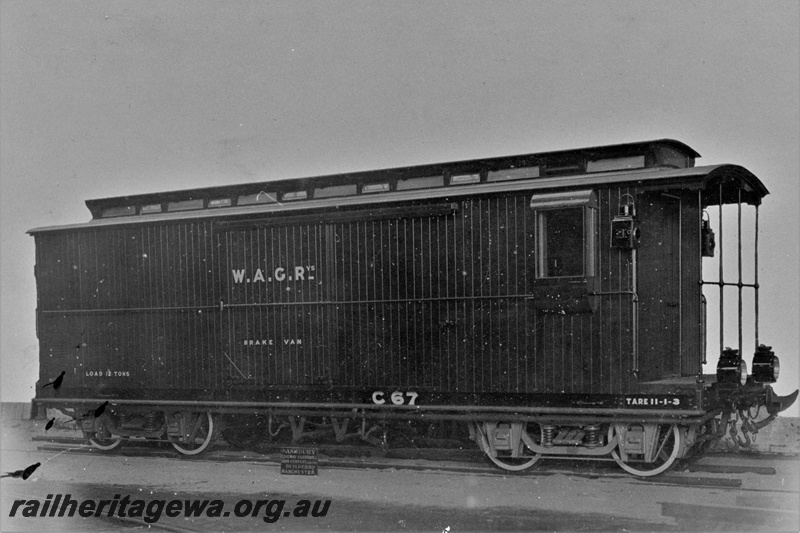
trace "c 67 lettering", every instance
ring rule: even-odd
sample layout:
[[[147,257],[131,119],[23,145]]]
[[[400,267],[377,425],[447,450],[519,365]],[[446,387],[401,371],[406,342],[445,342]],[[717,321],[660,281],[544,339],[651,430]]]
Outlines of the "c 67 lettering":
[[[385,404],[389,401],[395,405],[415,405],[415,402],[418,396],[418,393],[411,391],[406,392],[396,391],[389,394],[387,399],[385,391],[376,391],[372,393],[372,400],[374,404],[379,405]]]

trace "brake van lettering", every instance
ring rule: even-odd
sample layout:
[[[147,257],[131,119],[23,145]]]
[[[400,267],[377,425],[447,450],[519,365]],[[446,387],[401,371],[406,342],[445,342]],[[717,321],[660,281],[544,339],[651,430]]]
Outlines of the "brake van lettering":
[[[625,400],[627,406],[658,407],[677,407],[681,405],[681,399],[676,397],[634,397],[636,398],[626,397]]]
[[[277,342],[273,339],[244,339],[242,342],[244,346],[274,346]],[[288,339],[282,339],[282,344],[289,346],[302,345],[304,341],[300,338],[290,338]]]
[[[130,377],[130,372],[126,371],[112,370],[108,369],[106,370],[89,370],[85,371],[85,377]]]
[[[389,401],[395,405],[415,405],[415,402],[418,396],[418,393],[411,391],[407,392],[395,391],[389,395]],[[386,393],[382,391],[376,391],[372,393],[372,400],[375,405],[384,405],[387,401],[385,397]]]
[[[314,281],[315,277],[316,269],[315,265],[296,265],[288,267],[281,266],[271,269],[264,269],[258,268],[249,276],[247,269],[231,269],[232,279],[235,284],[252,283],[263,283],[293,281]]]

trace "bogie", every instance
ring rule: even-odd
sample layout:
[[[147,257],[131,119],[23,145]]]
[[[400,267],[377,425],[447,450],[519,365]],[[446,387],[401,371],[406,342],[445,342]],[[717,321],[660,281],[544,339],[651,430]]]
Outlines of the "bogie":
[[[543,457],[571,457],[580,456],[601,458],[610,455],[622,469],[634,475],[645,477],[661,474],[671,468],[677,460],[686,456],[692,443],[696,430],[674,424],[643,423],[639,424],[611,423],[606,425],[594,424],[579,426],[557,426],[550,424],[482,422],[470,424],[471,436],[492,462],[506,470],[518,471],[529,468]],[[529,432],[529,428],[537,428],[535,433]],[[605,436],[599,434],[605,428]]]

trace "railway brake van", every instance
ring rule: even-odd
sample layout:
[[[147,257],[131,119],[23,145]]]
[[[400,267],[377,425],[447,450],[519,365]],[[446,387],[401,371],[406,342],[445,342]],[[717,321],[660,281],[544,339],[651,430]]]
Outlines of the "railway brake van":
[[[769,385],[778,379],[779,359],[758,336],[758,280],[723,272],[722,252],[742,254],[743,238],[733,252],[715,246],[715,231],[722,233],[722,208],[737,210],[756,210],[768,190],[754,174],[737,165],[694,166],[698,153],[675,139],[644,142],[86,201],[93,218],[87,223],[29,230],[36,242],[37,332],[40,343],[40,378],[34,403],[73,412],[91,445],[109,451],[134,438],[161,439],[189,456],[206,450],[223,429],[230,443],[242,439],[363,441],[387,447],[445,427],[472,440],[499,468],[525,470],[543,457],[609,458],[634,475],[657,475],[735,428],[741,443],[793,402],[797,394],[779,398]],[[717,320],[743,321],[742,293],[755,303],[755,346],[720,334],[717,372],[703,373],[708,315],[704,291],[739,300],[738,317],[725,317],[722,302]],[[705,216],[708,207],[719,208],[718,221]],[[64,372],[61,387],[44,386]]]

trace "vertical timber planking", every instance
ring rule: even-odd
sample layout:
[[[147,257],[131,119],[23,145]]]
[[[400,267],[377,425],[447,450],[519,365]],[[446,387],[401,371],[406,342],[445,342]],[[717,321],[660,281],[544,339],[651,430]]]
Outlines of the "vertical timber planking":
[[[38,237],[37,266],[43,289],[39,300],[43,311],[63,310],[73,313],[59,320],[43,313],[42,322],[63,322],[64,341],[86,335],[85,364],[116,359],[123,367],[138,364],[136,381],[145,389],[227,390],[227,379],[237,378],[245,389],[265,385],[306,386],[321,378],[341,387],[417,387],[459,392],[572,392],[615,393],[630,390],[632,319],[629,295],[602,296],[596,314],[546,315],[534,311],[529,298],[535,258],[533,216],[529,208],[530,193],[460,200],[458,209],[450,215],[317,224],[286,225],[219,231],[213,222],[186,221],[161,225],[126,226]],[[602,189],[598,191],[598,273],[602,293],[631,289],[631,259],[609,246],[610,222],[626,189]],[[284,267],[289,275],[295,266],[317,267],[314,283],[275,282],[235,286],[231,270]],[[303,345],[266,347],[244,346],[246,339],[303,339]],[[88,311],[116,309],[113,327],[99,327],[103,314]],[[687,303],[683,329],[689,330],[694,319]],[[221,314],[217,309],[220,299],[228,305]],[[687,208],[685,216],[698,217]]]

